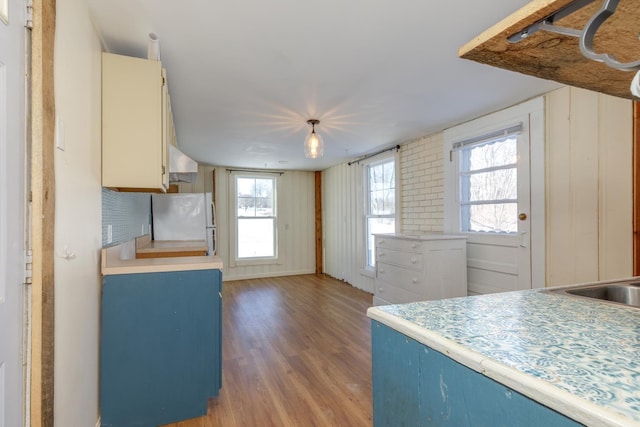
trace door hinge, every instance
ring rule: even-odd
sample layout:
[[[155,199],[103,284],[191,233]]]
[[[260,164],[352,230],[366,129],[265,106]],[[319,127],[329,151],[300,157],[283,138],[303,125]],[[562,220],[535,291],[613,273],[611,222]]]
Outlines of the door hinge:
[[[26,9],[25,24],[25,28],[29,29],[33,29],[33,1],[31,0],[26,0]]]
[[[26,252],[25,250],[25,262],[24,283],[26,285],[31,285],[32,281],[32,252],[31,250],[27,250]]]

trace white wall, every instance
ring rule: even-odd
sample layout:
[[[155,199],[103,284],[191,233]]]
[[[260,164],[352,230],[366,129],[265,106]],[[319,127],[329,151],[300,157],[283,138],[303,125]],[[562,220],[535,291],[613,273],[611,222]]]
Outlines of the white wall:
[[[315,273],[315,172],[299,171],[287,171],[279,177],[277,192],[278,262],[274,264],[247,266],[234,266],[231,261],[230,246],[230,206],[234,203],[229,190],[230,175],[226,167],[200,165],[196,182],[191,184],[180,184],[180,192],[210,192],[214,189],[212,173],[215,168],[215,191],[217,234],[217,253],[222,259],[224,264],[223,275],[224,281],[268,277]]]
[[[364,174],[362,165],[344,163],[323,171],[322,176],[324,269],[326,274],[347,282],[360,289],[373,293],[375,280],[372,274],[364,270],[365,248],[364,201],[363,186]],[[397,158],[397,176],[399,204],[398,223],[398,232],[408,234],[422,234],[430,232],[441,232],[443,228],[444,202],[443,140],[442,133],[421,138],[402,145]]]
[[[547,124],[546,150],[547,180],[547,286],[618,278],[631,276],[633,271],[632,145],[632,103],[627,100],[569,87],[549,93],[546,98]]]
[[[363,179],[363,166],[356,164],[349,165],[344,163],[328,169],[322,172],[322,199],[324,266],[324,272],[329,275],[338,279],[343,280],[360,289],[373,293],[374,287],[374,279],[371,273],[367,274],[363,269],[364,265],[364,228],[363,219],[364,199],[362,183]]]
[[[81,0],[57,0],[57,13],[54,68],[55,82],[56,114],[64,123],[65,151],[55,150],[56,195],[55,246],[55,402],[55,425],[61,427],[73,426],[94,427],[99,415],[98,401],[100,285],[99,252],[101,245],[101,200],[100,161],[101,131],[100,42],[92,26],[86,4]],[[67,260],[60,257],[66,252],[74,254]]]
[[[630,276],[632,272],[632,156],[632,114],[630,101],[577,89],[564,88],[546,95],[546,188],[545,192],[546,216],[546,286]],[[359,168],[342,164],[323,171],[323,205],[325,264],[326,273],[369,292],[373,291],[373,278],[361,273],[363,263],[362,174]],[[442,232],[444,199],[443,176],[443,133],[437,133],[401,145],[399,166],[400,174],[400,232],[405,233]]]
[[[411,234],[422,234],[430,232],[442,232],[444,225],[444,172],[443,147],[444,141],[442,132],[418,139],[403,145],[400,151],[400,172],[401,210],[400,229],[402,233]]]

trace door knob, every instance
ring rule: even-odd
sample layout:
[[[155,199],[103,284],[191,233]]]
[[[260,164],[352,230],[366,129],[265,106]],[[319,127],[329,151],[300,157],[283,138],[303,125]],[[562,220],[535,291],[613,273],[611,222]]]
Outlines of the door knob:
[[[519,220],[523,221],[527,219],[527,217],[526,213],[520,213],[518,217],[519,219]]]

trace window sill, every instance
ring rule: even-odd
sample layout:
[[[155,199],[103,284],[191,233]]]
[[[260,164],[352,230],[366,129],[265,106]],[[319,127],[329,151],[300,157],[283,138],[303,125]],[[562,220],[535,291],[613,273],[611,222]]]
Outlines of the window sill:
[[[256,266],[273,265],[278,265],[279,263],[277,258],[267,258],[269,259],[263,258],[256,258],[258,259],[253,259],[233,260],[232,265],[234,267]]]

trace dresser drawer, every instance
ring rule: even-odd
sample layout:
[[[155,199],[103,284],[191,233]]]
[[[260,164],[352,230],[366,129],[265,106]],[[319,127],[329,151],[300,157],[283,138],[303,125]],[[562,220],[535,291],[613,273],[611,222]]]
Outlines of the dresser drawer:
[[[422,272],[423,258],[422,254],[409,252],[405,252],[391,249],[378,247],[376,250],[376,262],[381,263],[390,264]]]
[[[375,291],[374,302],[381,304],[387,303],[392,304],[400,304],[424,300],[424,298],[420,295],[389,283],[384,281],[376,281],[376,287]]]
[[[422,244],[420,241],[408,239],[400,239],[382,236],[375,236],[375,242],[376,250],[379,250],[381,248],[386,248],[409,252],[422,253]]]
[[[390,287],[390,286],[404,289],[417,295],[426,296],[426,288],[427,284],[423,272],[419,271],[408,270],[400,267],[384,263],[379,263],[377,267],[377,279],[386,282],[386,287]]]

